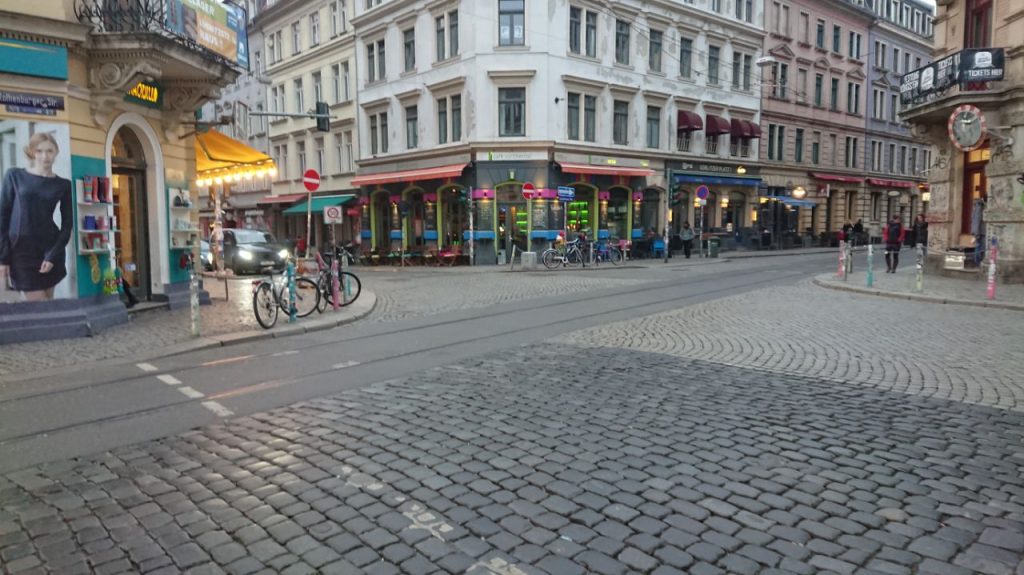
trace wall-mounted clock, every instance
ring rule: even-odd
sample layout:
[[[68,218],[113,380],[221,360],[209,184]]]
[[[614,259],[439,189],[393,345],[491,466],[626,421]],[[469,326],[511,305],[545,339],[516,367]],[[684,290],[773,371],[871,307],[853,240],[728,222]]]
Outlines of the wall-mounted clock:
[[[972,105],[963,105],[956,108],[952,113],[948,122],[948,134],[951,141],[956,148],[963,152],[970,152],[980,147],[984,143],[987,130],[984,117],[980,109]]]

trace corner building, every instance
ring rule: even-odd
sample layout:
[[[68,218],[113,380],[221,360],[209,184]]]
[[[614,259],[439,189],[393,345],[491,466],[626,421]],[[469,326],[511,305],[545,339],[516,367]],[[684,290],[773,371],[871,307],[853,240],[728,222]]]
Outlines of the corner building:
[[[755,200],[760,115],[756,65],[762,42],[762,2],[749,0],[627,1],[614,3],[518,0],[452,1],[394,0],[358,2],[355,15],[359,142],[357,174],[352,183],[360,188],[360,234],[365,250],[384,255],[392,251],[466,253],[472,219],[477,264],[501,262],[513,249],[543,251],[564,228],[589,230],[592,238],[640,242],[652,228],[661,235],[671,210],[672,227],[695,220],[692,191],[703,182],[713,189],[705,217],[709,227],[750,225],[749,207]],[[576,201],[564,204],[556,200],[559,186],[573,187]],[[529,182],[537,191],[533,198],[524,200],[523,186]]]

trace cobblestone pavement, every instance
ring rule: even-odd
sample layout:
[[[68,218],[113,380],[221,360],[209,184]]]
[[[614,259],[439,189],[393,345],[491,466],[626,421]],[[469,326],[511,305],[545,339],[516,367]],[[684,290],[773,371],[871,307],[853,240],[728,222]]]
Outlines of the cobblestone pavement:
[[[796,287],[768,288],[670,312],[578,331],[563,337],[566,342],[597,347],[621,347],[844,382],[860,384],[902,393],[1024,410],[1024,357],[1020,342],[1024,341],[1024,313],[996,309],[970,308],[888,299],[823,289],[805,282]]]
[[[836,278],[835,273],[818,276],[819,281],[842,288],[849,287],[869,289],[895,294],[916,294],[916,270],[912,264],[898,270],[896,274],[886,274],[883,270],[875,269],[873,287],[867,288],[866,279],[866,271],[854,271],[845,282]],[[929,274],[924,276],[922,296],[947,299],[980,302],[988,302],[987,295],[987,276],[983,274],[970,279],[960,279]],[[996,303],[1007,303],[1024,306],[1024,285],[998,283],[996,290]],[[864,270],[864,265],[857,269]]]
[[[0,478],[0,558],[7,572],[102,573],[553,573],[762,574],[775,573],[981,573],[1009,575],[1024,569],[1024,416],[1015,412],[639,351],[566,345],[535,346],[268,412],[97,457],[24,470]]]

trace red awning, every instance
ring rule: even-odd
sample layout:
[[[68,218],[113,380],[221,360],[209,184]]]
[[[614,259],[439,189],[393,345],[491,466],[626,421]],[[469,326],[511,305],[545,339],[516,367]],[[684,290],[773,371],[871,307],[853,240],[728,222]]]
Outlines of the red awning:
[[[867,178],[867,182],[871,185],[875,186],[893,188],[911,188],[915,186],[912,182],[875,178]]]
[[[702,130],[704,126],[702,118],[697,113],[686,111],[678,111],[678,131],[689,131]]]
[[[751,122],[750,124],[752,133],[751,138],[756,139],[760,138],[762,134],[762,130],[758,124]]]
[[[303,193],[298,194],[294,194],[272,195],[259,199],[256,203],[260,205],[289,204],[302,199],[306,199],[307,194]]]
[[[411,182],[424,180],[452,178],[460,176],[466,164],[458,164],[437,167],[363,175],[353,178],[351,182],[353,186],[364,186],[400,182]]]
[[[831,181],[847,183],[862,183],[865,178],[844,175],[813,172],[809,172],[810,176],[815,179],[827,181]]]
[[[730,122],[730,133],[732,137],[739,138],[752,138],[752,128],[753,124],[744,120],[733,118]]]
[[[649,177],[654,175],[655,171],[650,169],[644,168],[623,167],[615,166],[603,166],[582,164],[566,163],[560,163],[562,172],[576,174],[613,175],[622,176]]]
[[[709,136],[715,136],[723,134],[727,134],[731,132],[731,126],[730,122],[718,116],[709,114],[706,115],[705,130],[705,134]]]

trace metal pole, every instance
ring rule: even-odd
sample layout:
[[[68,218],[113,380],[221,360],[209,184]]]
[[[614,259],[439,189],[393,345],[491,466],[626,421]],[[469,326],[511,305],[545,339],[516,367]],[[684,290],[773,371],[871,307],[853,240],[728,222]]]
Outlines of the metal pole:
[[[473,188],[470,188],[469,193],[468,205],[469,207],[469,249],[470,265],[475,266],[474,218],[473,199]]]
[[[867,286],[869,287],[874,284],[874,246],[868,243],[867,248]]]
[[[918,243],[916,247],[917,254],[916,271],[916,277],[915,288],[918,294],[923,292],[924,247],[922,244]]]
[[[400,267],[405,267],[405,261],[404,257],[405,253],[406,231],[407,218],[401,210],[403,204],[399,203],[400,215],[401,232],[400,245]]]
[[[664,203],[665,211],[665,216],[663,220],[664,229],[663,231],[664,253],[664,258],[663,263],[668,263],[669,255],[669,212],[670,208],[669,201],[669,192],[665,190],[664,195],[665,199]]]
[[[987,282],[987,298],[994,301],[996,294],[996,274],[997,268],[998,246],[996,237],[992,236],[991,240],[990,257]]]
[[[213,230],[216,261],[217,263],[216,267],[219,274],[224,274],[223,226],[221,201],[222,189],[221,185],[213,188],[215,204],[214,209],[215,209],[214,230]]]
[[[307,192],[307,212],[306,227],[307,227],[306,234],[306,252],[307,254],[311,244],[311,212],[312,196],[312,192]],[[302,255],[305,257],[305,254]]]
[[[340,301],[339,276],[338,272],[339,264],[339,260],[342,255],[337,247],[336,240],[335,224],[331,224],[331,242],[334,253],[331,265],[331,272],[333,304],[333,311],[338,311],[340,308]]]
[[[840,239],[839,252],[839,265],[838,269],[837,274],[839,278],[845,281],[847,279],[846,274],[846,264],[845,260],[846,258],[845,241]]]
[[[347,305],[348,301],[351,296],[351,281],[349,275],[343,275],[341,294],[343,304]],[[348,258],[342,254],[341,255],[340,269],[343,271],[347,271],[348,265]],[[338,301],[338,296],[335,294],[335,301]],[[337,284],[337,280],[335,280],[336,286]]]
[[[847,276],[853,273],[853,261],[852,244],[850,241],[846,241],[846,247],[845,245],[846,255],[846,265],[847,267],[846,272]]]
[[[289,323],[293,323],[297,321],[296,293],[295,274],[296,270],[294,257],[287,263],[286,274],[289,293]]]
[[[194,260],[190,251],[189,263],[190,302],[191,335],[194,337],[200,337],[200,313],[199,290],[199,276],[195,269]]]
[[[703,258],[703,233],[704,211],[704,205],[707,200],[701,200],[699,220],[699,224],[697,232],[698,246],[699,258]]]

